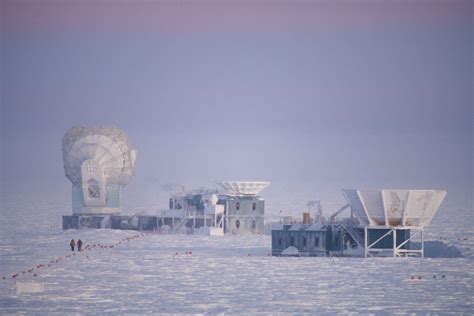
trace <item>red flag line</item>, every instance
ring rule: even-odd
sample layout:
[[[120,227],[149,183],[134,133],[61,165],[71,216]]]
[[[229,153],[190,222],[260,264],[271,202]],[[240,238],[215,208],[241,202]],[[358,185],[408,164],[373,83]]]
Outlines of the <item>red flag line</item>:
[[[2,276],[2,280],[15,279],[22,274],[29,275],[26,273],[31,273],[35,271],[40,271],[40,269],[52,267],[54,264],[62,262],[64,258],[65,259],[72,258],[76,256],[76,252],[71,253],[73,254],[68,254],[51,260],[48,264],[38,264],[32,268],[11,274],[11,279],[6,276]],[[143,234],[138,234],[124,238],[115,243],[111,244],[100,244],[100,243],[89,245],[91,244],[86,244],[84,248],[81,252],[90,251],[94,248],[99,249],[99,248],[104,249],[112,249],[116,246],[118,246],[125,242],[128,242],[139,238],[147,235],[142,233]],[[33,273],[32,276],[37,277],[39,273]],[[88,256],[85,257],[89,258]]]

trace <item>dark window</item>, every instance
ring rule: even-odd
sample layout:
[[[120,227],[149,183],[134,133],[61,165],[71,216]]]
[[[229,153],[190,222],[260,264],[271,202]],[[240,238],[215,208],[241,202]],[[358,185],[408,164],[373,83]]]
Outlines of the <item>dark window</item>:
[[[240,227],[240,221],[238,220],[236,220],[235,225],[237,229]]]
[[[252,221],[252,229],[256,229],[256,221],[254,221],[256,220]]]
[[[240,209],[240,203],[238,202],[237,201],[235,206],[237,211],[238,210]]]
[[[256,208],[256,204],[255,201],[252,205],[252,208],[255,212]]]
[[[88,193],[90,197],[96,198],[100,198],[100,189],[99,182],[93,179],[90,179],[88,182]]]
[[[303,247],[306,247],[307,243],[307,241],[306,237],[303,237]]]
[[[319,238],[317,235],[315,238],[315,246],[318,247],[319,247]]]
[[[282,246],[282,239],[281,236],[278,240],[279,246]]]
[[[290,237],[290,246],[294,246],[294,237],[292,237],[294,236]]]

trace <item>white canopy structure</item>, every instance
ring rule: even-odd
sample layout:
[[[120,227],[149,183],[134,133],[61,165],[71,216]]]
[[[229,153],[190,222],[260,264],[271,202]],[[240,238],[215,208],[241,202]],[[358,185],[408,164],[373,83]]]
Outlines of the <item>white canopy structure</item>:
[[[447,193],[445,190],[366,190],[346,189],[341,191],[355,215],[364,226],[371,226],[414,227],[422,228],[429,225],[444,199]]]
[[[116,213],[120,211],[120,193],[121,187],[126,185],[134,174],[137,152],[132,147],[128,136],[118,128],[112,127],[88,127],[79,126],[71,128],[64,136],[62,146],[65,175],[72,183],[72,200],[73,214],[93,214]]]
[[[227,192],[227,194],[232,195],[257,195],[271,184],[271,182],[261,181],[221,181],[215,183]]]

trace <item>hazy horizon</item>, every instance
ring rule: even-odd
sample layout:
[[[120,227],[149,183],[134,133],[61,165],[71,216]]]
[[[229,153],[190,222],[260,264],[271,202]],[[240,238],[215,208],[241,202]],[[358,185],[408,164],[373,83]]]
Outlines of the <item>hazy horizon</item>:
[[[2,1],[0,5],[1,35],[1,128],[0,133],[1,191],[2,197],[44,193],[55,199],[70,194],[71,185],[64,175],[61,147],[63,134],[74,125],[114,125],[126,131],[138,153],[136,176],[124,190],[127,204],[150,207],[167,205],[167,192],[162,188],[172,182],[190,187],[212,186],[212,180],[263,180],[273,182],[262,194],[271,205],[318,199],[336,204],[342,200],[341,188],[400,188],[447,189],[447,205],[472,208],[473,184],[473,83],[472,79],[473,1],[390,1],[334,2],[330,1],[182,2],[127,2]]]

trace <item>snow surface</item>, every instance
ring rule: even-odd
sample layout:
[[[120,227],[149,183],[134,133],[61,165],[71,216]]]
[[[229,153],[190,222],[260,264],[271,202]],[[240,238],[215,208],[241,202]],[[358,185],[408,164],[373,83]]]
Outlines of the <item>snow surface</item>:
[[[201,236],[142,234],[132,231],[104,230],[61,230],[61,215],[70,213],[67,203],[42,202],[37,200],[13,199],[9,201],[3,199],[1,204],[0,261],[0,281],[0,313],[133,313],[235,313],[244,314],[261,312],[276,313],[346,313],[351,312],[374,313],[402,313],[430,311],[436,313],[474,313],[474,230],[472,226],[474,219],[472,210],[441,210],[425,233],[428,240],[442,240],[445,244],[457,246],[463,252],[464,258],[302,258],[269,256],[271,236]],[[87,244],[115,245],[112,249],[96,247],[67,258],[71,253],[68,245],[71,238],[80,238]],[[17,294],[14,287],[17,282],[38,282],[44,285],[44,293]],[[137,238],[128,241],[123,239],[138,234]],[[10,276],[17,272],[21,272],[15,279]],[[46,265],[36,270],[38,264]]]

